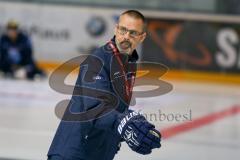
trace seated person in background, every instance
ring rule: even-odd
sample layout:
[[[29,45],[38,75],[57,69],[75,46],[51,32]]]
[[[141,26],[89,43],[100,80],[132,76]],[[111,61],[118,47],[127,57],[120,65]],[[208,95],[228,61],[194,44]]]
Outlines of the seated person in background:
[[[19,30],[19,26],[17,22],[13,21],[9,21],[6,27],[6,33],[2,34],[0,38],[0,69],[4,74],[5,76],[9,76],[14,78],[14,73],[18,67],[23,67],[26,71],[26,75],[27,79],[34,79],[35,75],[40,75],[41,77],[45,77],[45,76],[44,72],[37,67],[34,61],[33,56],[33,52],[32,45],[28,36],[23,33],[23,32]]]

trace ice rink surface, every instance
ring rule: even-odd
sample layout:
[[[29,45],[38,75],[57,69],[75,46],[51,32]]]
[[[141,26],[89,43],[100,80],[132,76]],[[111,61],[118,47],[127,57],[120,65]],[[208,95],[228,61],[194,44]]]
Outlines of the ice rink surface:
[[[174,87],[172,91],[167,94],[156,97],[148,98],[138,98],[136,105],[130,108],[140,111],[147,116],[148,120],[155,124],[157,129],[163,132],[162,149],[155,149],[151,155],[143,156],[137,154],[131,151],[126,144],[122,143],[121,149],[115,157],[116,160],[179,160],[207,160],[211,159],[224,160],[228,159],[235,160],[239,160],[240,146],[240,85],[233,85],[206,83],[201,83],[185,81],[169,81]],[[55,115],[55,107],[58,102],[71,96],[58,93],[50,88],[47,80],[33,82],[24,80],[13,80],[0,78],[0,157],[12,159],[33,160],[42,160],[46,159],[46,155],[52,139],[58,126],[59,120]],[[172,119],[171,115],[183,115],[178,119]],[[148,87],[139,87],[135,90],[140,90],[149,89]],[[74,78],[68,81],[70,84],[74,82]],[[163,114],[169,117],[164,120]]]

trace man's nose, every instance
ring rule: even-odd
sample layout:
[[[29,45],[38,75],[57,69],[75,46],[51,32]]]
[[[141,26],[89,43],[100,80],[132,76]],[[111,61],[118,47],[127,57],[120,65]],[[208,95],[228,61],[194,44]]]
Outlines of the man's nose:
[[[124,35],[124,36],[125,39],[129,39],[130,38],[130,34],[128,30]]]

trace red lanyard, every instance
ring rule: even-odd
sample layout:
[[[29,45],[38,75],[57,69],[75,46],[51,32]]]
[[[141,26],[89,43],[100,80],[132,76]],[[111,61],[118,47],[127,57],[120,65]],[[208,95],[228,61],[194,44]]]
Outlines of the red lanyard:
[[[127,73],[126,73],[124,68],[125,68],[119,56],[120,54],[118,50],[115,46],[112,41],[109,41],[109,44],[111,48],[113,51],[114,55],[115,55],[120,66],[121,66],[121,70],[124,77],[125,85],[126,97],[127,103],[130,99],[130,95],[132,91],[135,79],[135,77],[133,74],[131,77],[130,84],[127,77]]]

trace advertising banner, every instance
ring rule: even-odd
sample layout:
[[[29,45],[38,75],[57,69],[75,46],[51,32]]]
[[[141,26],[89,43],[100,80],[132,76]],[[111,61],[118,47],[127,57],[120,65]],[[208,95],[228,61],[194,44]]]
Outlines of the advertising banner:
[[[116,19],[120,12],[119,10],[111,11],[100,9],[95,9],[78,6],[77,7],[71,6],[56,5],[32,3],[22,3],[0,2],[0,33],[4,32],[6,23],[10,20],[15,20],[20,23],[20,28],[25,31],[31,36],[34,47],[36,59],[43,61],[65,61],[81,54],[87,54],[89,50],[97,46],[102,45],[112,38]]]
[[[146,61],[157,62],[163,63],[171,69],[176,69],[196,71],[204,71],[223,72],[240,73],[240,24],[217,22],[192,21],[188,20],[176,20],[154,19],[149,18],[148,29],[148,33],[149,35],[144,42],[143,47],[142,59]]]

